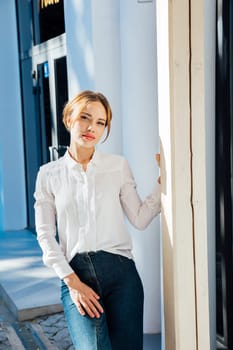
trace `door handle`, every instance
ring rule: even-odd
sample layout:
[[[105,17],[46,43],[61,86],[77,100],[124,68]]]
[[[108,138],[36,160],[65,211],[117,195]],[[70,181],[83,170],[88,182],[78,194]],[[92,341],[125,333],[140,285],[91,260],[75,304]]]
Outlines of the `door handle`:
[[[68,146],[62,145],[57,146],[59,147],[54,146],[50,146],[49,148],[50,160],[51,161],[57,160],[59,158],[64,155],[64,154],[68,148]]]

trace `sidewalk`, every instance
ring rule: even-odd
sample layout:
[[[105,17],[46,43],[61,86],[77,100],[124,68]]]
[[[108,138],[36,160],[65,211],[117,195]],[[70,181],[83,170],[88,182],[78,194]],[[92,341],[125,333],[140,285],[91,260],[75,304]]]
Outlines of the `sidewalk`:
[[[49,316],[41,317],[29,322],[18,323],[14,322],[10,324],[2,323],[0,321],[0,350],[75,350],[72,344],[66,325],[63,312]],[[144,335],[144,343],[143,350],[161,350],[160,339],[160,335]]]
[[[30,319],[43,315],[50,314],[62,311],[60,300],[60,282],[53,270],[48,268],[43,265],[41,257],[42,254],[34,234],[30,231],[24,230],[25,231],[5,232],[0,232],[0,295],[11,311],[19,321]]]
[[[41,252],[35,236],[29,231],[28,230],[13,232],[0,232],[0,341],[0,350],[74,350],[66,325],[60,301],[60,281],[51,269],[44,266],[41,259]],[[144,335],[144,350],[161,350],[160,335]]]

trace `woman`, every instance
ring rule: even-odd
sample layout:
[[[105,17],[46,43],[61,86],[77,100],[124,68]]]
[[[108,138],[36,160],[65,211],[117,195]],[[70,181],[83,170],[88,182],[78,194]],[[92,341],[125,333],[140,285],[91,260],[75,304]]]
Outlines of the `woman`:
[[[36,229],[39,243],[42,249],[44,263],[53,268],[61,280],[61,297],[68,326],[75,349],[82,350],[100,349],[105,350],[141,350],[143,346],[143,287],[133,260],[131,241],[124,222],[124,213],[136,228],[143,230],[160,211],[160,187],[158,183],[152,194],[142,202],[137,193],[135,182],[127,162],[123,157],[101,153],[94,149],[107,129],[105,140],[109,136],[112,116],[111,108],[105,96],[91,91],[83,91],[66,104],[63,113],[63,121],[70,134],[70,145],[65,155],[59,159],[42,166],[37,177],[35,196]],[[56,241],[56,231],[59,237]]]

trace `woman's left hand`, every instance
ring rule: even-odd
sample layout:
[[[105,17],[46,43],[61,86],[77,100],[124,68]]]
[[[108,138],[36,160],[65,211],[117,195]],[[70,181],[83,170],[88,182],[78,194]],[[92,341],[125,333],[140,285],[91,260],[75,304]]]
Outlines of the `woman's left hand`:
[[[160,167],[160,155],[158,152],[155,156],[158,166]]]
[[[158,152],[155,156],[155,158],[159,167],[160,167],[160,155]],[[159,176],[157,180],[160,185],[161,183],[161,177]]]

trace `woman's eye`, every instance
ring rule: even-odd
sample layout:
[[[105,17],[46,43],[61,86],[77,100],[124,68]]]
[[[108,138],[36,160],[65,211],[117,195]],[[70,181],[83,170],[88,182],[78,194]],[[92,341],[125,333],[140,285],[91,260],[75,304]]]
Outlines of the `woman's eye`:
[[[103,126],[105,126],[105,123],[101,122],[99,122],[96,124]]]
[[[84,115],[81,115],[81,119],[85,120],[89,118],[88,117]]]

